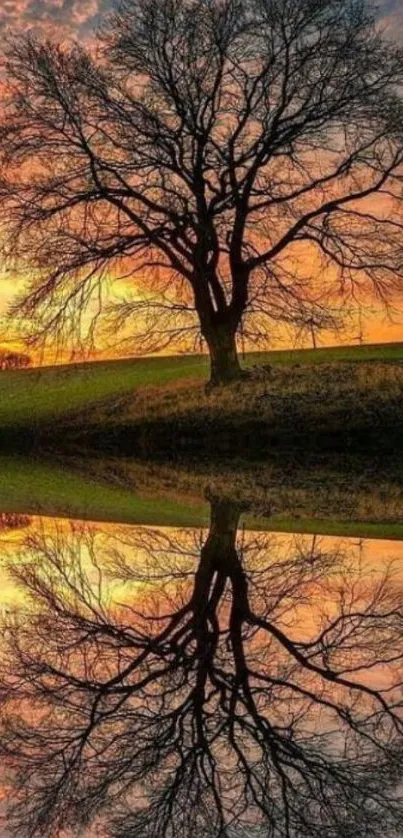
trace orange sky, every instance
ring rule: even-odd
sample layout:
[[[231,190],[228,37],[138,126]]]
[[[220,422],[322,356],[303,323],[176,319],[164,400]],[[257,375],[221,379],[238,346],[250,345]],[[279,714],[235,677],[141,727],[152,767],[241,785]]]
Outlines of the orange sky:
[[[92,538],[96,540],[96,554],[99,561],[107,566],[115,548],[126,558],[130,567],[146,567],[149,557],[146,549],[148,533],[168,536],[172,544],[172,555],[166,559],[166,568],[175,557],[183,562],[183,568],[193,565],[192,555],[198,553],[194,542],[199,543],[200,528],[156,527],[103,523],[82,522],[74,520],[31,516],[27,518],[15,516],[10,526],[0,524],[0,612],[6,607],[21,601],[22,592],[10,575],[14,563],[24,555],[28,558],[30,550],[26,544],[27,536],[40,539],[44,538],[70,547],[80,545],[83,560],[87,573],[92,566],[87,548]],[[400,581],[402,575],[403,541],[327,536],[315,536],[318,549],[325,555],[338,554],[348,556],[359,573],[359,567],[365,568],[365,572],[375,579],[382,576],[387,566],[393,563]],[[275,533],[247,530],[241,534],[243,547],[258,541],[263,549],[270,538],[270,554],[278,561],[286,561],[310,549],[313,536],[293,533]],[[112,597],[119,602],[123,594],[124,584],[119,580]],[[107,599],[116,583],[111,578],[105,588],[104,594]],[[336,591],[329,582],[328,590],[329,596]],[[315,608],[310,600],[307,607],[314,614]],[[94,572],[95,585],[98,581],[98,575]],[[208,530],[203,530],[204,537]],[[144,587],[137,582],[137,587]],[[135,539],[142,534],[142,538]]]
[[[114,5],[114,0],[3,0],[0,4],[0,33],[3,37],[8,32],[32,31],[39,35],[61,39],[76,39],[82,43],[90,42],[94,32],[107,12]],[[396,313],[393,323],[389,322],[374,305],[371,312],[366,312],[359,324],[358,316],[344,335],[338,336],[324,332],[319,339],[319,344],[330,345],[337,343],[359,343],[361,338],[364,343],[403,340],[403,306],[401,315]],[[2,274],[0,265],[0,345],[6,343],[15,345],[15,340],[10,323],[4,322],[4,315],[20,284],[19,277]],[[403,44],[403,0],[380,0],[379,5],[381,12],[381,26],[395,39],[400,36]],[[282,330],[278,330],[272,341],[273,346],[286,347],[293,344],[293,336]],[[311,345],[308,338],[303,345]]]

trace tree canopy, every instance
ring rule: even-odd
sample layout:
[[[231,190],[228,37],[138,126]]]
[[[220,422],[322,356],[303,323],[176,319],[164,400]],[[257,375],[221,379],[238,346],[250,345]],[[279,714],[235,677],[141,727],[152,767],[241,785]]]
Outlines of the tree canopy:
[[[372,291],[385,301],[402,286],[403,50],[382,36],[370,4],[362,0],[124,0],[101,28],[97,50],[90,54],[81,47],[42,42],[30,36],[13,40],[7,55],[9,94],[0,130],[3,219],[9,257],[26,261],[34,279],[14,311],[35,321],[37,334],[74,336],[84,309],[89,308],[96,321],[103,289],[112,276],[125,276],[134,293],[120,307],[120,325],[133,317],[147,347],[151,334],[157,346],[199,330],[210,351],[213,379],[223,381],[239,375],[236,335],[267,336],[272,321],[318,322],[334,303],[335,294],[357,294],[360,288]]]

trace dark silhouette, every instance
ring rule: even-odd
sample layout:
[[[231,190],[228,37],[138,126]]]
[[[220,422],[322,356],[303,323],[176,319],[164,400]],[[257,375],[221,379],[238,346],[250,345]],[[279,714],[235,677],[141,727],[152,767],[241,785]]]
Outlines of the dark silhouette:
[[[304,341],[308,336],[311,340],[312,344],[312,348],[316,350],[318,346],[319,337],[321,333],[327,331],[334,334],[341,333],[347,319],[346,313],[342,319],[340,313],[330,312],[323,312],[311,313],[308,315],[302,315],[300,319],[296,318],[293,325],[295,334],[296,342]]]
[[[11,616],[5,626],[1,686],[2,710],[1,752],[15,796],[10,804],[8,827],[19,836],[66,834],[62,830],[100,827],[100,834],[126,838],[225,838],[304,838],[400,835],[403,823],[401,792],[402,716],[401,673],[403,654],[402,588],[392,569],[373,578],[372,572],[342,553],[325,553],[316,537],[309,548],[296,545],[293,555],[278,557],[272,536],[244,537],[238,530],[240,507],[225,500],[211,499],[211,525],[206,539],[189,534],[181,539],[166,531],[139,528],[130,535],[126,529],[112,541],[95,541],[89,528],[74,527],[70,539],[65,528],[26,539],[23,559],[12,571],[30,595],[28,607]]]
[[[29,516],[11,512],[0,512],[0,530],[17,529],[24,529],[30,526],[31,522],[31,518]]]
[[[1,349],[0,347],[0,370],[13,370],[24,369],[30,367],[32,363],[32,359],[27,354]]]
[[[403,159],[402,50],[381,36],[369,3],[352,0],[124,0],[100,33],[99,54],[24,37],[15,40],[8,51],[7,66],[10,88],[0,132],[2,217],[11,259],[27,260],[33,283],[13,311],[31,322],[37,338],[76,338],[83,313],[88,307],[94,317],[85,337],[90,343],[110,277],[123,275],[137,293],[119,303],[116,322],[122,327],[122,340],[131,334],[131,315],[143,350],[160,348],[200,332],[210,352],[212,381],[224,382],[241,376],[236,343],[238,332],[246,339],[267,338],[272,320],[288,323],[318,322],[346,296],[372,291],[385,302],[402,284],[401,164]]]

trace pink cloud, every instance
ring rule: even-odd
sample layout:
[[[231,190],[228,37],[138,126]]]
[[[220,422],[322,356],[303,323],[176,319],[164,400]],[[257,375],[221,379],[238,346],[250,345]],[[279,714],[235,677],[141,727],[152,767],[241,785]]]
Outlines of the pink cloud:
[[[6,29],[17,31],[32,30],[41,34],[56,35],[61,38],[72,37],[85,40],[92,35],[107,12],[117,0],[1,0],[0,5],[0,31]],[[382,23],[391,37],[403,39],[403,5],[402,0],[383,0],[379,6],[379,13]]]
[[[111,7],[113,0],[4,0],[0,5],[0,30],[19,31],[31,30],[41,34],[57,34],[59,38],[72,37],[80,39],[89,37],[96,29],[100,21]]]

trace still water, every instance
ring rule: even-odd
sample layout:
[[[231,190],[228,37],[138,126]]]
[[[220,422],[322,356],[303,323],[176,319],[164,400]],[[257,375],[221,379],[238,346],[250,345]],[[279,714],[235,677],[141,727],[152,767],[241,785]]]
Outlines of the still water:
[[[119,838],[292,838],[402,835],[403,657],[403,541],[271,532],[269,520],[258,527],[246,526],[241,507],[229,498],[210,498],[208,521],[199,525],[101,523],[4,511],[0,517],[0,603],[1,623],[0,678],[1,834],[21,836],[115,836]]]

